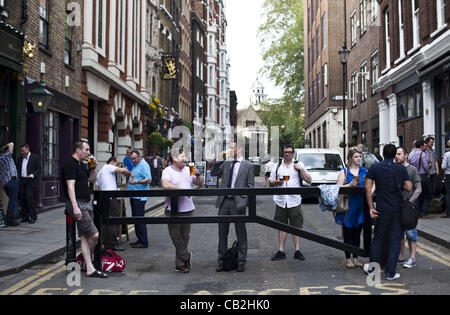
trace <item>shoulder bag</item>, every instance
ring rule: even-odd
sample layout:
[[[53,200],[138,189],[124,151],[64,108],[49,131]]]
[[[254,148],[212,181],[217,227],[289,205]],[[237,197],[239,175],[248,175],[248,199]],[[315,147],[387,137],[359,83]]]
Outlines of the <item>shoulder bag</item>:
[[[418,220],[419,216],[414,204],[409,201],[405,199],[401,189],[397,172],[397,167],[394,163],[394,172],[397,185],[400,195],[400,202],[399,204],[401,216],[401,223],[402,227],[406,230],[411,230],[417,228]]]

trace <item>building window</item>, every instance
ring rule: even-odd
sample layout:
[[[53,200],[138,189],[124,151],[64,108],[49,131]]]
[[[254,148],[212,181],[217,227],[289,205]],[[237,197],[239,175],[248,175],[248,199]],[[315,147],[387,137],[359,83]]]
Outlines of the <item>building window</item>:
[[[326,12],[322,17],[322,22],[321,20],[322,26],[322,45],[323,49],[325,49],[327,44],[327,27]]]
[[[124,14],[125,10],[124,5],[124,0],[120,0],[119,9],[119,16],[118,29],[119,27],[118,34],[118,62],[119,66],[123,67],[124,63],[124,35],[125,23]]]
[[[256,121],[246,121],[246,128],[254,128],[256,125]]]
[[[352,45],[353,47],[356,43],[357,24],[356,21],[356,9],[351,15],[350,22],[351,20],[351,39]]]
[[[58,134],[57,130],[58,122],[58,114],[55,112],[49,111],[44,114],[43,142],[42,146],[43,172],[43,176],[56,176],[58,171],[57,168],[58,156],[57,152],[58,144]]]
[[[365,62],[361,65],[360,69],[361,75],[361,100],[364,101],[367,99],[367,80],[368,82],[367,62]]]
[[[390,69],[391,65],[390,46],[390,39],[389,20],[389,10],[388,8],[385,12],[384,16],[385,38],[385,43],[386,63],[386,69]]]
[[[360,31],[360,35],[362,35],[366,32],[367,28],[367,24],[366,13],[367,15],[366,8],[367,8],[366,4],[366,0],[360,0],[360,24],[361,22]]]
[[[437,29],[438,29],[444,26],[445,22],[445,9],[446,3],[445,5],[445,0],[437,0],[436,6],[437,10]]]
[[[139,56],[140,36],[140,4],[139,0],[135,0],[135,15],[134,22],[135,20],[134,39],[134,77],[135,79],[139,79],[139,70],[140,60]]]
[[[402,59],[405,57],[405,53],[404,34],[404,22],[402,13],[403,11],[403,0],[398,0],[398,4],[399,24],[399,55],[400,57],[398,58]]]
[[[372,22],[376,20],[378,16],[378,4],[377,0],[371,0],[371,14]]]
[[[40,27],[39,42],[46,48],[48,48],[48,39],[49,23],[48,4],[48,0],[40,0],[39,12],[40,14]]]
[[[420,87],[414,87],[404,92],[398,94],[398,102],[397,109],[398,121],[403,121],[414,118],[422,116],[422,92]]]
[[[326,98],[328,95],[328,71],[327,64],[324,64],[322,68],[322,73],[323,91],[323,98]]]
[[[69,26],[66,18],[65,35],[65,39],[64,58],[64,63],[67,65],[71,65],[72,49],[72,36],[73,30],[71,26]]]
[[[356,106],[358,102],[357,101],[357,97],[358,81],[358,77],[357,72],[353,72],[355,73],[352,73],[350,85],[350,95],[352,102],[352,106]]]
[[[420,11],[419,4],[419,0],[411,0],[412,2],[412,10],[413,30],[413,44],[414,48],[419,47],[420,45],[420,35],[419,30],[420,26],[419,21],[419,9]]]
[[[371,56],[371,60],[372,78],[372,84],[374,84],[378,82],[379,74],[379,60],[378,51]],[[374,92],[376,91],[372,90],[372,94],[376,93]]]

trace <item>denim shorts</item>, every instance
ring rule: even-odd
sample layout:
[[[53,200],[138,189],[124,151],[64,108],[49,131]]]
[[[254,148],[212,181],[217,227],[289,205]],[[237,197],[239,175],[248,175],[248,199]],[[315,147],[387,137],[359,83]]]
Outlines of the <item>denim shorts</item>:
[[[418,241],[419,237],[417,229],[411,229],[413,230],[409,230],[405,231],[406,236],[409,241],[416,241],[414,242]]]

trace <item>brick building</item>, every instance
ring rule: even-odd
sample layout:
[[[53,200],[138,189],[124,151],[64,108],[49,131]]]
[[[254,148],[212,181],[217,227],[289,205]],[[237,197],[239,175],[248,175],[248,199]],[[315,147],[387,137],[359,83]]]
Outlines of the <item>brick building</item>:
[[[313,148],[333,148],[338,149],[344,135],[342,122],[343,116],[342,96],[343,90],[342,67],[338,53],[342,46],[344,41],[343,1],[329,0],[306,0],[304,4],[304,29],[305,105],[305,139],[310,141]]]
[[[347,82],[349,82],[348,119],[347,127],[349,138],[351,143],[356,144],[362,143],[367,151],[371,152],[374,147],[378,147],[379,143],[379,120],[378,105],[379,95],[371,89],[371,85],[377,81],[379,77],[379,23],[378,4],[376,0],[347,0],[347,45],[350,52],[347,67]]]
[[[26,35],[26,46],[36,47],[16,60],[22,64],[15,68],[11,64],[8,68],[1,67],[2,88],[5,81],[8,93],[5,99],[9,108],[7,126],[8,134],[2,136],[3,140],[14,141],[16,145],[16,157],[20,149],[20,145],[28,143],[32,152],[37,153],[41,158],[41,173],[35,200],[39,208],[51,207],[59,204],[62,200],[62,185],[60,179],[60,172],[62,165],[67,158],[71,156],[72,142],[80,137],[80,124],[82,119],[81,56],[77,50],[80,46],[82,34],[80,28],[68,25],[68,14],[65,9],[71,10],[74,6],[68,6],[69,1],[41,0],[11,1],[2,2],[2,29],[7,24],[12,24],[19,34],[4,40],[11,43],[16,43]],[[30,92],[38,87],[42,72],[46,87],[54,96],[47,109],[42,110],[33,106],[30,97]],[[19,48],[18,53],[22,55],[22,47],[14,47]]]
[[[390,143],[399,144],[411,148],[414,140],[426,136],[436,136],[436,149],[439,155],[443,153],[445,141],[450,138],[450,96],[449,92],[450,58],[450,4],[448,0],[386,0],[380,2],[380,46],[379,51],[381,76],[378,82],[373,85],[373,89],[380,94],[379,108],[380,126],[380,146]]]

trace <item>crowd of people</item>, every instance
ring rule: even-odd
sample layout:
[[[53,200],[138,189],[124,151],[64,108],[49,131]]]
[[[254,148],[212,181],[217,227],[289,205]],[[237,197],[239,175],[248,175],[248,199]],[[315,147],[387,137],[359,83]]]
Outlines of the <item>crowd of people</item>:
[[[446,189],[446,200],[450,201],[450,140],[447,144],[449,149],[440,160],[433,148],[435,139],[416,140],[412,150],[390,144],[385,146],[382,158],[378,152],[366,153],[361,145],[348,150],[348,163],[339,173],[337,184],[342,187],[365,187],[370,216],[375,225],[370,254],[370,261],[385,266],[387,280],[395,280],[401,276],[395,270],[400,262],[404,268],[416,267],[416,245],[419,237],[416,229],[405,231],[401,227],[399,205],[400,199],[404,198],[415,204],[422,219],[429,218],[429,202],[440,190],[439,179],[444,174]],[[88,277],[107,278],[106,274],[95,269],[92,263],[93,252],[98,242],[99,234],[93,220],[90,184],[95,184],[95,189],[109,191],[118,189],[116,174],[121,174],[127,177],[127,190],[149,190],[151,186],[159,186],[166,190],[177,189],[192,189],[193,185],[202,186],[205,180],[196,167],[187,167],[186,156],[182,150],[166,161],[155,153],[145,159],[138,150],[129,150],[123,162],[124,167],[120,167],[116,157],[111,157],[101,169],[97,171],[97,160],[91,155],[89,144],[83,140],[74,144],[71,158],[64,162],[61,174],[66,201],[66,213],[72,216],[76,221]],[[6,219],[0,210],[0,227],[5,225],[18,226],[18,209],[21,204],[22,222],[36,223],[37,217],[34,201],[34,194],[40,173],[40,157],[30,152],[29,145],[23,145],[16,165],[13,159],[14,144],[10,143],[0,150],[0,178],[3,189],[9,198]],[[222,178],[220,188],[255,188],[254,165],[244,159],[241,149],[233,142],[227,152],[232,156],[227,160],[212,163],[211,176]],[[301,187],[303,182],[311,184],[312,179],[303,162],[293,161],[294,149],[292,145],[283,145],[283,157],[279,163],[271,162],[266,174],[266,182],[272,187]],[[350,195],[348,212],[334,216],[336,223],[342,225],[343,242],[359,248],[364,218],[364,195]],[[169,236],[175,248],[175,271],[185,273],[191,270],[192,254],[189,250],[191,224],[168,224]],[[274,195],[275,216],[273,220],[301,229],[303,225],[302,199],[301,195]],[[248,198],[244,196],[219,196],[215,204],[219,215],[244,215],[248,206]],[[245,271],[248,243],[245,223],[235,223],[238,246],[238,272]],[[218,263],[216,271],[221,273],[228,246],[229,223],[219,223],[218,228]],[[104,231],[104,248],[120,251],[125,250],[118,242],[119,226],[107,226]],[[147,227],[143,224],[135,224],[136,242],[130,244],[132,248],[148,248]],[[146,197],[130,197],[132,216],[141,217],[145,216]],[[186,196],[179,199],[179,216],[192,216],[196,208],[191,197]],[[275,261],[286,259],[285,245],[287,234],[279,230],[279,247],[270,260]],[[347,268],[364,267],[356,255],[345,253]],[[293,258],[301,261],[306,259],[300,249],[300,237],[293,236],[295,250]],[[110,208],[110,216],[120,216],[120,201],[112,198]],[[172,216],[170,198],[165,199],[165,216]],[[409,245],[410,257],[405,259],[405,235]],[[447,202],[444,218],[450,218],[450,202]]]

